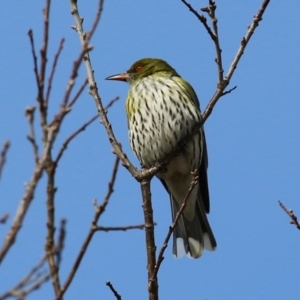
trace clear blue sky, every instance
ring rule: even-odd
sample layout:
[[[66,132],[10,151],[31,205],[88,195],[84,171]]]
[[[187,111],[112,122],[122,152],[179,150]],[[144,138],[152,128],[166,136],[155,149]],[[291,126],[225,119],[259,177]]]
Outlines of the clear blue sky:
[[[209,181],[211,200],[211,211],[209,219],[218,243],[217,252],[206,252],[200,260],[192,260],[185,257],[179,260],[174,259],[169,245],[159,275],[160,299],[299,299],[300,291],[299,279],[300,263],[299,255],[300,232],[289,223],[289,219],[278,205],[279,198],[300,217],[300,83],[299,3],[294,1],[271,1],[263,20],[249,44],[231,83],[238,86],[234,92],[221,99],[205,126],[209,153]],[[116,135],[131,160],[138,164],[129,147],[124,103],[128,87],[125,83],[104,81],[105,77],[127,70],[134,61],[144,57],[154,57],[166,59],[195,89],[203,110],[215,90],[217,77],[214,47],[204,28],[180,1],[112,1],[106,1],[100,25],[92,41],[94,47],[91,56],[97,82],[104,103],[119,95],[121,99],[110,109],[108,114]],[[12,144],[0,184],[0,216],[7,212],[11,215],[8,223],[0,226],[1,244],[10,225],[18,203],[24,191],[24,183],[29,180],[33,167],[32,149],[26,138],[28,127],[24,114],[25,107],[36,104],[36,89],[27,30],[33,28],[37,50],[41,49],[42,33],[42,9],[45,1],[30,0],[24,1],[0,1],[1,46],[0,65],[0,144],[7,138]],[[58,169],[57,177],[56,214],[57,222],[63,217],[67,219],[67,236],[60,275],[64,282],[90,226],[93,214],[92,199],[103,200],[114,159],[102,125],[96,122],[70,145]],[[124,299],[147,299],[147,284],[145,239],[143,231],[96,233],[76,277],[64,299],[115,299],[104,283],[110,280]],[[45,180],[44,176],[17,240],[0,269],[0,294],[10,288],[31,269],[43,254],[46,228],[45,191]],[[77,58],[80,46],[77,35],[70,27],[75,22],[70,14],[69,1],[54,1],[51,10],[51,29],[49,53],[50,65],[61,37],[67,38],[56,76],[50,106],[50,116],[58,111],[73,61]],[[219,1],[217,11],[225,71],[227,70],[243,35],[262,1]],[[143,223],[139,186],[125,169],[121,168],[118,174],[115,190],[107,210],[101,219],[100,225],[118,226]],[[156,178],[152,183],[152,189],[157,245],[159,249],[171,223],[171,216],[168,196]],[[83,123],[97,112],[93,100],[86,91],[67,118],[53,151],[58,151],[62,142]],[[97,1],[81,1],[79,5],[85,28],[89,29],[96,9]],[[52,284],[48,283],[27,299],[53,299]],[[206,6],[207,1],[191,1],[195,8]],[[78,83],[85,77],[85,71],[82,67]]]

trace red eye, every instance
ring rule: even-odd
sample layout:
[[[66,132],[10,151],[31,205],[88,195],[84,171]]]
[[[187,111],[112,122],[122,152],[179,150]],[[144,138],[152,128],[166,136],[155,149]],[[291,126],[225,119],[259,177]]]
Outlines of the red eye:
[[[139,66],[136,67],[136,72],[137,72],[141,71],[143,67],[139,65]]]

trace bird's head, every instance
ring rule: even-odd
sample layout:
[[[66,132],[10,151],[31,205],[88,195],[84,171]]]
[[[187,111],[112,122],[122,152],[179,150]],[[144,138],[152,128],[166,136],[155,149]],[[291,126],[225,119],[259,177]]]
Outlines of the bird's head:
[[[110,80],[126,81],[130,84],[132,84],[138,80],[154,74],[162,72],[171,76],[179,76],[175,70],[165,61],[160,59],[147,58],[143,58],[134,63],[127,72],[115,75],[110,76],[105,79]]]

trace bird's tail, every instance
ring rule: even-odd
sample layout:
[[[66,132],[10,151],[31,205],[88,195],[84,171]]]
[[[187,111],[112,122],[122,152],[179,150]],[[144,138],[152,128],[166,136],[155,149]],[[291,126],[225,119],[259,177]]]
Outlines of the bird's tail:
[[[189,220],[182,214],[173,233],[173,253],[176,257],[180,257],[186,253],[193,258],[199,258],[202,254],[204,249],[211,251],[215,250],[216,246],[216,241],[208,221],[204,207],[201,199],[197,199],[196,204],[195,211],[195,215],[193,220]],[[171,199],[172,217],[174,221],[177,213],[180,208],[175,199],[171,195]]]

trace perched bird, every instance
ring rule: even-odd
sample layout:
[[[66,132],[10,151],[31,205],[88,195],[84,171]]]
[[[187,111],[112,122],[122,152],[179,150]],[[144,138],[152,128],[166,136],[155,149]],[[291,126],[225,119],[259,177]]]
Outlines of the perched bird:
[[[181,140],[190,133],[194,125],[201,120],[201,115],[197,96],[191,85],[183,79],[179,75],[168,63],[160,59],[144,58],[134,63],[127,72],[105,78],[111,80],[127,81],[130,87],[126,102],[126,111],[128,120],[129,136],[131,147],[144,168],[148,168],[161,161],[176,148]],[[213,251],[216,247],[216,241],[206,215],[210,210],[207,174],[208,161],[205,135],[202,127],[189,143],[181,146],[181,153],[177,156],[167,165],[166,169],[161,171],[157,175],[170,196],[173,221],[185,198],[193,178],[192,171],[198,169],[199,181],[190,195],[185,209],[174,231],[173,253],[176,257],[180,257],[187,252],[192,258],[198,258],[202,255],[204,248]]]

